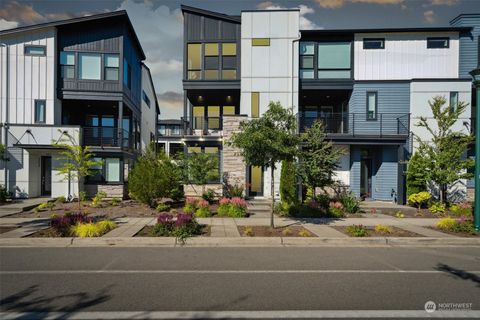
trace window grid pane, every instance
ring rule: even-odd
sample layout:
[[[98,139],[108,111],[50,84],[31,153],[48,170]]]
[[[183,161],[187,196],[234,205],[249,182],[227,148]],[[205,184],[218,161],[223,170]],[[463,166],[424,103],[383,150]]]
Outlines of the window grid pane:
[[[96,80],[101,80],[101,56],[98,54],[94,54],[81,53],[79,56],[79,79]]]
[[[219,49],[218,43],[208,43],[206,44],[205,45],[205,56],[218,56],[219,54]]]
[[[119,182],[120,180],[120,159],[118,158],[107,158],[105,159],[106,173],[106,181],[109,182]]]
[[[223,43],[222,46],[222,55],[225,56],[236,56],[236,43]]]
[[[351,57],[350,42],[327,42],[323,43],[318,43],[318,69],[351,69],[351,62],[350,64]]]
[[[251,114],[252,118],[258,118],[259,116],[259,92],[252,92],[251,95],[251,109],[252,107]]]

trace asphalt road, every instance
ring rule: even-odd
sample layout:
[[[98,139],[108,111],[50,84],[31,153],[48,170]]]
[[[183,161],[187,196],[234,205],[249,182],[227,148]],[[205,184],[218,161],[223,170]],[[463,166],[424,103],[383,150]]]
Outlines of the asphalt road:
[[[471,303],[472,310],[462,307],[455,316],[480,316],[480,249],[464,247],[429,248],[423,247],[329,248],[0,248],[0,299],[1,317],[40,318],[55,316],[90,319],[108,317],[112,319],[131,318],[206,318],[211,317],[224,318],[235,317],[260,318],[301,318],[332,317],[361,318],[439,315],[441,303]],[[427,301],[437,302],[437,311],[428,314],[423,310]],[[31,312],[22,315],[17,312]]]

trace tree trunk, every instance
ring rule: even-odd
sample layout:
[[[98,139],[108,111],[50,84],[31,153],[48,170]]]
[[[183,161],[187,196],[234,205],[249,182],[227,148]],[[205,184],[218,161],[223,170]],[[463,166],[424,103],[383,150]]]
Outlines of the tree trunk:
[[[273,230],[274,226],[274,207],[275,203],[274,194],[274,163],[272,163],[271,166],[271,195],[272,199],[271,206],[271,213],[270,226]]]
[[[313,195],[313,199],[315,199],[316,195],[316,186],[313,186],[312,195]]]
[[[447,189],[447,185],[443,184],[440,187],[440,202],[443,203],[441,204],[446,203],[446,197]]]
[[[79,179],[78,184],[78,200],[79,212],[82,213],[83,213],[82,210],[81,203],[80,188],[80,178],[77,179]]]

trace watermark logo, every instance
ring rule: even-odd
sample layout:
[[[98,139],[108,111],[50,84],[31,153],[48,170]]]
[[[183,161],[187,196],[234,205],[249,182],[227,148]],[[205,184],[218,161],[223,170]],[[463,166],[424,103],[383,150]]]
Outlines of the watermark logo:
[[[426,312],[429,313],[433,313],[436,309],[437,307],[435,302],[433,301],[428,301],[426,302],[424,307]]]

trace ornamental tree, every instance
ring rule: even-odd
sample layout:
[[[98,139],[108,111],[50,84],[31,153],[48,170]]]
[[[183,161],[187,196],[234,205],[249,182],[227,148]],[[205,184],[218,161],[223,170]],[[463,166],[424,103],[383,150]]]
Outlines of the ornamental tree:
[[[268,109],[261,117],[242,122],[240,125],[240,131],[233,134],[228,143],[234,147],[239,149],[239,155],[241,155],[248,166],[258,166],[271,169],[271,178],[270,183],[272,200],[270,226],[274,228],[274,218],[273,211],[275,199],[274,198],[274,172],[277,163],[284,160],[293,161],[297,153],[299,140],[296,131],[296,119],[291,109],[285,108],[278,102],[270,102]]]
[[[419,151],[425,159],[425,179],[432,182],[439,187],[440,202],[446,203],[448,185],[460,179],[468,179],[473,176],[467,170],[474,166],[474,160],[466,157],[466,153],[470,144],[474,141],[473,135],[465,133],[461,131],[454,131],[453,127],[465,110],[468,105],[463,102],[459,102],[457,107],[446,105],[446,99],[441,96],[436,96],[429,103],[433,116],[433,121],[428,121],[426,117],[421,117],[419,121],[416,125],[425,129],[431,136],[424,140],[418,135],[414,136],[419,145]]]

